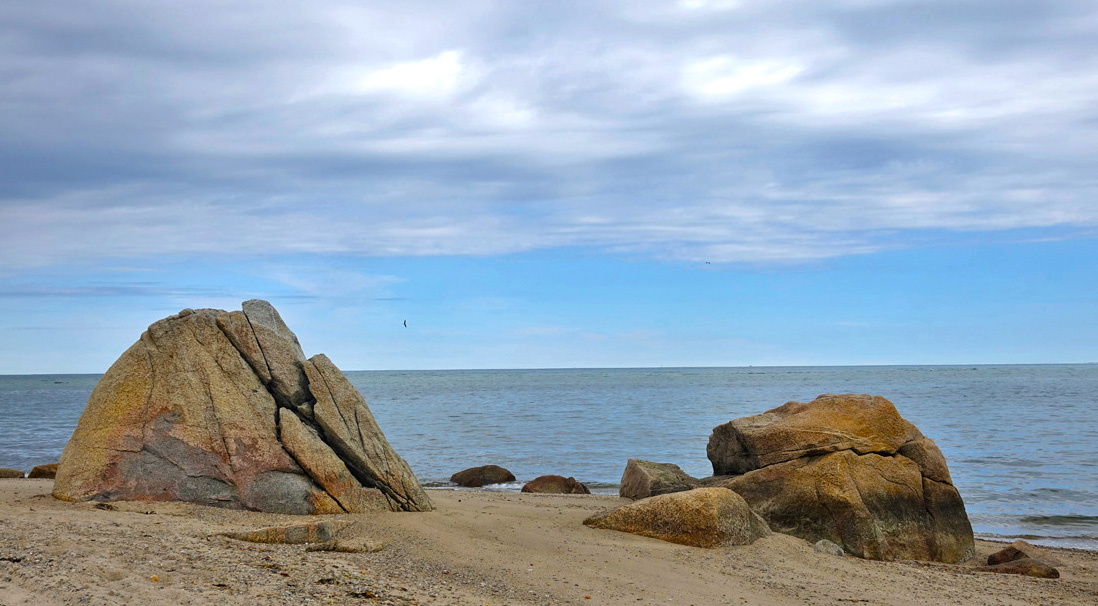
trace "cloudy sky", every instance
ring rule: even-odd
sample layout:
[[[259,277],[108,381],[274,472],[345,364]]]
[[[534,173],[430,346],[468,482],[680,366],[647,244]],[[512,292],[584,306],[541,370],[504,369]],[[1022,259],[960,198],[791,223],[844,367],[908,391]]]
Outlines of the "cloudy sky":
[[[732,0],[524,2],[428,2],[57,0],[0,4],[0,373],[102,372],[152,321],[185,307],[237,308],[244,298],[267,298],[281,310],[309,353],[326,352],[344,369],[798,364],[1098,362],[1098,7],[1092,0]]]

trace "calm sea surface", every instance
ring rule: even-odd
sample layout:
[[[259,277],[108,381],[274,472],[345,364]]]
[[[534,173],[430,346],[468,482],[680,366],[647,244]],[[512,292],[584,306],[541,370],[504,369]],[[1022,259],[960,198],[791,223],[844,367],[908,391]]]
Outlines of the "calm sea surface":
[[[370,371],[346,373],[369,403],[387,437],[425,484],[443,485],[454,471],[493,462],[511,469],[522,482],[547,472],[574,476],[600,492],[614,492],[628,457],[676,463],[693,476],[711,475],[705,449],[711,428],[734,418],[760,413],[790,400],[809,401],[819,394],[853,392],[883,395],[895,403],[901,414],[937,442],[947,459],[978,535],[1025,538],[1048,544],[1098,549],[1098,365],[810,367],[445,371]],[[27,470],[35,464],[56,462],[99,375],[0,376],[0,466]]]

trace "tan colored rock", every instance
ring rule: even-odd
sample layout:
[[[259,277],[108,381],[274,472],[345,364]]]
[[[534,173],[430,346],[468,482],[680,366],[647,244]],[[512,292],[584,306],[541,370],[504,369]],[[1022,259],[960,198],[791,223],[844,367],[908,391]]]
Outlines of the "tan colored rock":
[[[900,417],[893,404],[883,397],[858,394],[824,394],[809,403],[792,402],[758,415],[733,420],[714,429],[707,448],[707,455],[713,465],[714,475],[742,474],[763,467],[800,458],[847,450],[860,454],[873,453],[895,453],[900,446],[919,436],[913,426]]]
[[[385,542],[359,538],[354,538],[350,539],[338,539],[331,541],[319,543],[313,543],[306,546],[305,551],[310,552],[365,553],[371,553],[383,550],[386,546]]]
[[[587,486],[579,482],[573,477],[565,477],[557,475],[546,475],[538,477],[522,486],[521,492],[530,493],[561,494],[591,494]]]
[[[408,465],[392,448],[385,438],[363,399],[337,367],[323,353],[308,359],[305,368],[311,391],[316,400],[313,416],[325,435],[325,440],[364,486],[378,489],[390,500],[390,509],[409,511],[431,511],[433,505]]]
[[[225,536],[237,540],[256,543],[275,544],[302,544],[323,543],[335,540],[341,527],[331,522],[313,522],[309,523],[288,526],[270,527],[247,531],[222,533]]]
[[[1050,579],[1056,579],[1060,577],[1059,571],[1047,563],[1027,557],[1001,563],[996,565],[980,566],[973,569],[979,572],[987,572],[1003,574],[1011,574],[1027,576]]]
[[[629,459],[620,481],[619,496],[636,500],[658,495],[684,491],[699,487],[699,480],[688,475],[677,465],[669,463],[658,463],[636,459]]]
[[[513,473],[506,469],[497,465],[486,465],[463,470],[454,474],[450,478],[450,482],[463,487],[482,487],[486,485],[498,484],[508,482],[514,482],[516,479]]]
[[[700,488],[691,490],[656,496],[640,500],[611,511],[588,518],[583,524],[596,528],[616,530],[690,546],[713,548],[725,545],[746,545],[771,534],[765,522],[749,508],[744,499],[734,492],[723,488]]]
[[[914,559],[955,563],[970,558],[974,548],[972,533],[959,495],[953,486],[924,479],[916,463],[901,456],[859,455],[852,451],[846,450],[818,456],[801,458],[762,468],[724,481],[722,485],[739,493],[774,531],[797,536],[811,542],[827,539],[841,546],[848,552],[863,558],[883,560]]]
[[[305,425],[296,413],[286,408],[279,410],[280,438],[283,445],[290,454],[304,469],[309,476],[332,496],[344,511],[351,513],[361,513],[369,511],[389,511],[388,501],[377,488],[365,488],[353,475],[343,462],[328,445],[324,443],[315,430]]]
[[[276,431],[277,404],[260,379],[218,325],[219,310],[185,310],[179,314],[154,323],[108,371],[94,389],[81,420],[62,455],[54,495],[62,500],[178,500],[218,506],[287,513],[332,513],[342,511],[330,496],[314,484],[281,446]]]
[[[24,478],[24,472],[15,469],[7,468],[0,468],[0,479],[7,479]]]
[[[31,479],[54,479],[56,476],[58,468],[58,463],[53,463],[51,464],[39,465],[32,468],[27,477]]]
[[[912,460],[918,465],[923,476],[932,480],[952,485],[952,480],[944,456],[934,442],[928,438],[921,436],[900,446],[896,452],[900,455]]]

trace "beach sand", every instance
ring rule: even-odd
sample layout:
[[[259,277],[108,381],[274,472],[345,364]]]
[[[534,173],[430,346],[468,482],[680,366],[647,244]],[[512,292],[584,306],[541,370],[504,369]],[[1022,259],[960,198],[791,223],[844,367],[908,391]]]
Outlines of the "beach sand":
[[[230,539],[218,533],[322,519],[225,510],[180,503],[119,502],[101,510],[93,503],[64,503],[51,498],[52,480],[0,480],[0,601],[1,605],[115,604],[119,605],[430,604],[479,605],[527,604],[640,605],[794,604],[967,605],[1098,604],[1098,552],[1042,548],[1042,554],[1059,560],[1062,578],[1056,580],[978,573],[970,568],[1004,545],[978,540],[976,558],[965,567],[908,562],[876,562],[818,554],[808,542],[778,534],[749,546],[714,549],[691,548],[612,531],[590,529],[581,524],[585,517],[627,501],[611,496],[517,494],[457,491],[431,491],[438,510],[430,513],[383,513],[322,517],[347,524],[346,534],[385,543],[385,549],[372,553],[307,552],[302,545],[253,544]]]

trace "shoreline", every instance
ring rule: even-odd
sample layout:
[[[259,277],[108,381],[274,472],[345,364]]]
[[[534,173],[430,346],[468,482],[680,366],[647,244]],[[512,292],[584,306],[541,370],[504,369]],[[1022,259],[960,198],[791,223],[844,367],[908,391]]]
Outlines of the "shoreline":
[[[1060,562],[1061,579],[1051,580],[973,572],[972,568],[1003,543],[977,539],[975,559],[960,566],[918,562],[879,562],[818,554],[806,541],[778,534],[749,546],[700,549],[581,525],[584,518],[627,501],[607,495],[551,495],[436,489],[430,491],[438,510],[428,513],[387,513],[304,517],[218,509],[185,503],[119,502],[106,507],[91,503],[65,503],[51,498],[52,480],[0,480],[0,605],[123,604],[272,604],[361,604],[366,597],[374,604],[480,604],[830,604],[851,601],[873,604],[1093,604],[1098,602],[1098,552],[1069,548],[1041,548],[1042,554]],[[243,543],[218,533],[331,519],[349,525],[356,536],[386,545],[375,553],[306,552],[304,546]]]

